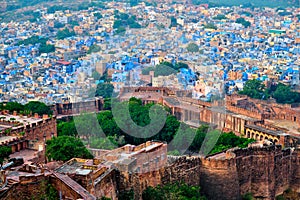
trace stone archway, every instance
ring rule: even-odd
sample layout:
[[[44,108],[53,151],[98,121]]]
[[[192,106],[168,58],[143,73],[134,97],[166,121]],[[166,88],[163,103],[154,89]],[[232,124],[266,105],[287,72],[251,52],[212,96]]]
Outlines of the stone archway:
[[[246,132],[246,136],[247,138],[251,138],[251,134],[250,130],[247,130]]]
[[[264,139],[264,135],[261,134],[259,138],[260,141],[263,141]]]

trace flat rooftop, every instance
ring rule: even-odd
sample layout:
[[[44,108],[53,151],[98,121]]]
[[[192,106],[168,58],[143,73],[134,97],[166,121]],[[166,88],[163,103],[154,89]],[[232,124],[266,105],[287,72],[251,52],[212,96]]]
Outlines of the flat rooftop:
[[[56,172],[66,174],[74,174],[83,175],[87,175],[92,172],[93,172],[93,169],[88,169],[84,168],[84,166],[91,167],[91,168],[96,166],[94,164],[93,166],[93,160],[91,159],[79,159],[75,158],[67,162],[55,170]],[[102,165],[97,165],[98,168],[100,169]]]
[[[290,121],[286,120],[264,120],[267,122],[273,125],[273,126],[289,130],[285,133],[299,137],[300,135],[300,126],[295,122]]]
[[[283,134],[283,132],[281,131],[276,131],[268,129],[265,128],[260,126],[254,125],[246,125],[244,126],[255,130],[256,130],[266,133],[271,134],[269,135],[277,136],[281,134]]]
[[[159,99],[162,95],[159,94],[155,92],[151,92],[151,90],[149,93],[141,92],[135,92],[123,93],[119,98],[122,100],[128,100],[132,97],[135,97],[141,99],[146,99],[152,101],[158,101]]]
[[[44,120],[40,118],[38,118],[30,117],[17,115],[17,116],[12,115],[8,114],[9,115],[0,115],[0,118],[3,118],[5,122],[6,121],[7,121],[11,119],[12,118],[16,119],[14,121],[26,124],[29,122],[30,123],[36,123]]]
[[[38,151],[37,150],[25,149],[23,150],[22,150],[18,152],[16,152],[10,155],[10,158],[22,158],[24,159],[24,163],[31,163],[31,161],[29,161],[37,157],[37,155],[36,155]]]
[[[3,141],[4,143],[8,142],[13,141],[13,140],[19,138],[16,136],[1,136],[0,139],[0,145]]]
[[[259,121],[259,120],[254,118],[243,115],[237,114],[233,114],[232,116],[234,117],[243,119],[249,121],[256,122],[254,121]]]

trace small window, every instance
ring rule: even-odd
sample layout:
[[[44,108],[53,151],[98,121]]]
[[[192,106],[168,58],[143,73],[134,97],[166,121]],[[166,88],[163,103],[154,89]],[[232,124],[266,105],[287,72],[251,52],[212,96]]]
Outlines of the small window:
[[[294,117],[294,121],[295,123],[297,119],[295,118],[297,117]]]

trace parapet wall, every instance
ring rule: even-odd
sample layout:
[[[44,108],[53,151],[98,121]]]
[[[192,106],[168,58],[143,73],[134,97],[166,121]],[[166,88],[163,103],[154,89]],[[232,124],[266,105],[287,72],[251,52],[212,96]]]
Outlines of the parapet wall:
[[[248,116],[260,119],[260,118],[265,119],[275,119],[286,120],[294,122],[296,122],[299,126],[300,122],[300,116],[299,109],[300,105],[299,103],[289,104],[280,104],[275,102],[277,101],[273,100],[262,100],[250,98],[246,96],[242,95],[233,95],[229,96],[226,96],[226,108],[231,111],[234,112]],[[247,110],[243,108],[239,108],[237,105],[238,100],[239,101],[246,101],[252,103],[256,107],[255,109],[251,109],[251,107]],[[261,117],[259,115],[260,113]]]
[[[123,172],[120,176],[120,190],[127,190],[133,188],[135,192],[135,199],[140,199],[143,190],[150,186],[154,187],[160,184],[165,184],[183,181],[190,185],[195,185],[200,186],[204,194],[211,200],[217,199],[228,200],[241,199],[242,194],[253,193],[254,197],[267,200],[271,200],[283,193],[286,189],[291,188],[299,193],[300,187],[300,150],[293,151],[292,149],[282,150],[280,146],[270,146],[266,147],[253,147],[246,149],[232,149],[220,156],[213,156],[205,158],[195,157],[179,157],[167,156],[170,161],[168,165],[158,170],[142,174],[132,174]]]

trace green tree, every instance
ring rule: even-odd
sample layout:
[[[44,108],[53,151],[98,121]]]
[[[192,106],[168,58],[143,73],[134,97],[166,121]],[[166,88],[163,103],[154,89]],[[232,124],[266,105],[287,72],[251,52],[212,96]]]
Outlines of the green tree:
[[[5,104],[5,107],[2,103],[2,109],[9,110],[11,112],[15,111],[19,112],[24,110],[24,106],[22,104],[15,102],[9,102]]]
[[[134,192],[132,189],[128,191],[124,191],[120,192],[119,197],[120,200],[134,200]]]
[[[103,197],[102,196],[100,200],[111,200],[111,198]]]
[[[31,113],[38,113],[40,115],[46,114],[51,115],[53,113],[49,106],[48,106],[45,104],[41,102],[36,101],[32,101],[30,102],[26,104],[25,103],[24,110],[29,110],[33,112]]]
[[[252,80],[248,80],[245,84],[242,90],[238,92],[239,94],[246,95],[252,98],[259,99],[267,99],[268,97],[268,95],[266,91],[265,90],[265,86],[261,81],[254,79]]]
[[[208,23],[204,25],[204,28],[208,29],[212,29],[217,30],[217,27],[212,23]]]
[[[253,194],[251,193],[247,193],[242,196],[242,200],[254,200]]]
[[[79,26],[79,22],[74,20],[73,20],[69,22],[68,21],[68,25],[70,25],[72,27]]]
[[[217,16],[213,17],[213,19],[220,20],[227,19],[227,17],[226,16],[222,14],[218,14]]]
[[[80,115],[73,118],[75,123],[77,132],[80,138],[81,138],[86,141],[87,141],[88,145],[90,144],[91,140],[91,138],[97,136],[101,131],[97,117],[97,115],[93,113],[81,113]]]
[[[176,18],[173,16],[172,15],[171,20],[170,29],[172,27],[176,27],[178,25],[177,22]]]
[[[168,115],[164,126],[163,128],[154,138],[158,140],[167,142],[168,143],[173,139],[180,125],[180,123],[176,118],[175,116],[169,115]]]
[[[164,64],[160,64],[156,66],[154,70],[154,75],[155,77],[160,76],[168,76],[172,74],[176,74],[178,72],[172,68]]]
[[[279,83],[276,88],[276,89],[273,94],[273,96],[276,100],[276,102],[281,103],[288,103],[288,104],[292,103],[296,103],[300,102],[300,94],[296,92],[292,92],[290,86],[287,86],[281,83]]]
[[[92,74],[92,76],[94,79],[95,80],[100,80],[101,76],[97,71],[94,71]]]
[[[128,25],[130,26],[128,27],[133,28],[142,28],[142,27],[139,23],[135,22]]]
[[[115,20],[113,26],[114,29],[117,29],[123,26],[124,24],[122,20]]]
[[[78,135],[77,130],[75,125],[74,120],[69,121],[71,122],[66,122],[60,121],[62,122],[57,123],[57,130],[58,136],[69,136],[78,137]]]
[[[0,167],[2,167],[4,161],[9,158],[9,156],[12,152],[11,147],[5,146],[0,146]]]
[[[87,52],[87,54],[95,53],[101,51],[101,47],[95,44],[91,46]]]
[[[190,43],[189,45],[188,43],[187,49],[189,52],[193,52],[194,53],[199,51],[199,46],[198,45],[194,43]]]
[[[46,44],[45,45],[44,43],[40,45],[39,50],[40,53],[48,53],[55,52],[55,46],[54,45]]]
[[[149,187],[143,192],[142,197],[143,200],[162,200],[166,199],[170,200],[187,199],[196,200],[206,200],[205,196],[202,196],[200,192],[200,187],[196,186],[188,186],[187,184],[183,183],[175,183],[171,184],[167,184],[163,186],[160,185],[154,188],[153,187]]]
[[[102,137],[93,137],[91,140],[90,148],[104,149],[111,150],[120,146],[123,146],[125,143],[124,136],[119,137],[116,135],[112,136]]]
[[[40,183],[39,187],[39,191],[36,195],[36,193],[31,196],[31,199],[40,199],[55,200],[59,199],[58,191],[54,188],[48,180],[42,180]]]
[[[151,66],[150,67],[144,68],[142,70],[142,74],[145,75],[149,75],[150,70],[151,71],[155,71],[155,68]]]
[[[125,13],[119,13],[121,14],[117,15],[119,19],[123,20],[127,20],[129,17],[129,15]]]
[[[58,28],[56,29],[63,28],[65,25],[63,23],[56,21],[54,23],[54,28]]]
[[[112,99],[110,98],[105,98],[104,101],[103,109],[106,110],[111,110],[111,103]]]
[[[118,28],[117,28],[116,32],[115,30],[116,34],[120,34],[121,35],[125,33],[126,32],[126,28],[122,26]]]
[[[45,38],[34,35],[35,36],[32,36],[24,40],[18,42],[18,45],[31,45],[29,44],[34,45],[39,43],[42,44],[46,44],[46,43],[48,39],[49,38]]]
[[[234,147],[247,148],[249,144],[255,141],[254,139],[243,138],[235,135],[235,134],[231,132],[229,133],[224,133],[220,135],[216,144],[213,149],[210,153],[211,154],[220,152]]]
[[[251,23],[250,22],[245,20],[245,19],[241,17],[237,19],[236,18],[236,23],[242,24],[245,28],[252,26],[251,25]]]
[[[129,0],[130,6],[133,7],[138,5],[138,1],[136,0]]]
[[[114,88],[112,84],[108,83],[99,83],[97,86],[95,94],[96,97],[100,96],[104,98],[111,98],[111,97],[113,93]]]
[[[93,14],[95,18],[96,17],[98,19],[100,19],[104,17],[101,15],[102,14],[98,12]]]
[[[68,9],[66,7],[57,5],[52,6],[47,8],[47,13],[52,14],[56,12],[57,11],[62,11]]]
[[[58,31],[56,36],[58,40],[59,39],[60,41],[60,39],[64,39],[70,37],[75,36],[75,32],[74,31],[70,31],[68,28],[64,28],[66,29],[60,30]]]
[[[189,68],[188,64],[180,62],[179,62],[175,64],[174,68],[175,70],[179,70],[180,68],[184,68],[188,69]]]
[[[50,140],[47,141],[46,154],[47,158],[51,160],[62,161],[67,161],[71,159],[76,157],[78,158],[91,159],[93,158],[92,154],[88,151],[80,139],[78,138],[67,136],[58,136],[60,137],[55,137]]]
[[[190,145],[189,149],[191,152],[195,152],[197,153],[199,152],[207,133],[209,126],[207,125],[202,125],[197,129],[196,134],[191,145]]]
[[[104,112],[100,112],[97,116],[97,119],[102,129],[107,136],[112,136],[117,135],[118,137],[123,135],[124,134],[121,130],[117,125],[111,111],[102,111]]]
[[[111,80],[112,79],[108,77],[107,69],[101,77],[100,80],[102,80],[107,83],[109,83]]]
[[[176,136],[173,132],[172,137],[173,138],[174,138],[170,144],[170,149],[174,149],[178,150],[181,154],[188,153],[191,155],[191,152],[188,152],[188,148],[189,148],[193,141],[196,133],[196,130],[191,128],[187,125],[183,123],[181,125],[175,133],[176,133]]]
[[[30,37],[24,40],[18,42],[18,45],[28,45],[32,44],[30,45],[40,44],[40,45],[39,49],[40,53],[48,53],[53,52],[55,51],[55,47],[56,46],[47,44],[48,38],[41,38],[38,36],[34,36]]]

